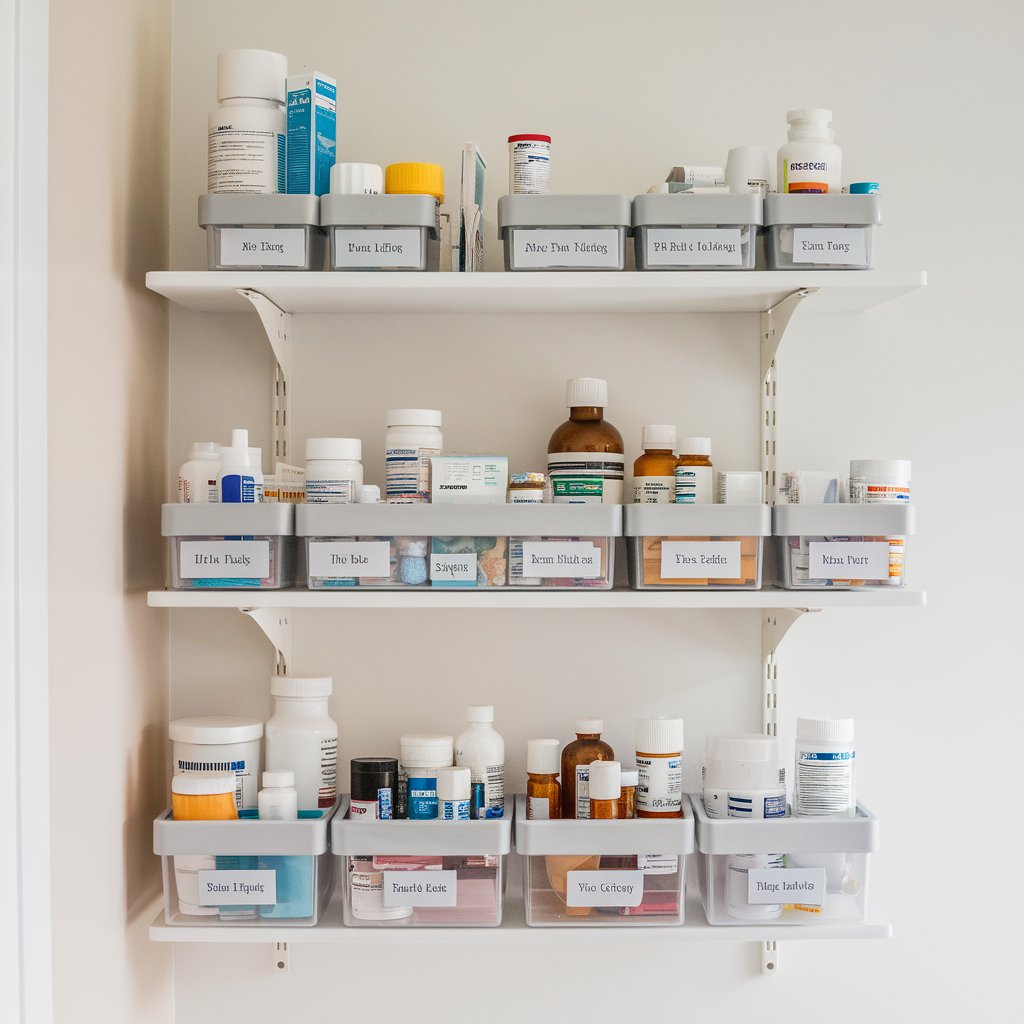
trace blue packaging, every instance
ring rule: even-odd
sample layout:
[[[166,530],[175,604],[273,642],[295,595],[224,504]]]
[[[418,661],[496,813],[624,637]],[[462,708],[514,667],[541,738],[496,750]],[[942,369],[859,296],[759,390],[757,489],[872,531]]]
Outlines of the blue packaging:
[[[415,776],[411,775],[408,779],[408,794],[407,817],[411,820],[432,820],[438,818],[438,801],[436,783],[436,777]]]
[[[336,80],[316,72],[287,78],[287,170],[286,189],[289,194],[323,195],[329,191],[331,166],[335,163],[336,149],[336,107],[337,87]]]

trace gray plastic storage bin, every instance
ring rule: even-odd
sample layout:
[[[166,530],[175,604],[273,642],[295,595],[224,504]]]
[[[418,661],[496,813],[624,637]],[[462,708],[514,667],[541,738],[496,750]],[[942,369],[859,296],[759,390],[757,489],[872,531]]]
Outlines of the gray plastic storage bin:
[[[755,269],[757,232],[762,222],[762,198],[755,194],[692,195],[685,193],[670,194],[643,194],[634,198],[632,208],[634,251],[637,270],[692,270]]]
[[[200,196],[198,202],[198,223],[207,233],[208,270],[322,270],[324,261],[324,239],[320,226],[319,199],[315,196],[274,194],[251,195],[243,194],[214,194]]]
[[[281,503],[234,504],[189,504],[169,503],[162,506],[162,534],[170,539],[170,587],[177,590],[198,589],[280,589],[294,586],[296,573],[296,543],[294,535],[294,505]]]
[[[526,795],[516,796],[515,849],[524,857],[523,878],[526,919],[529,926],[651,926],[682,925],[685,918],[685,856],[694,851],[694,822],[688,800],[683,801],[684,817],[675,819],[575,820],[570,819],[526,820]]]
[[[504,818],[469,821],[350,819],[338,813],[331,826],[331,850],[341,858],[344,924],[353,927],[421,927],[500,926],[505,896],[507,857],[511,848],[513,799],[506,796]]]
[[[505,267],[507,271],[580,270],[623,270],[625,258],[625,240],[631,225],[631,209],[628,197],[621,195],[508,195],[498,200],[498,218],[499,234],[504,243]]]
[[[782,195],[771,194],[764,199],[764,223],[767,235],[766,249],[769,270],[811,269],[816,270],[846,270],[869,269],[874,266],[874,246],[876,226],[881,224],[880,199],[878,194]]]
[[[308,585],[310,589],[332,589],[358,586],[460,588],[490,588],[504,586],[571,589],[579,587],[609,589],[614,581],[614,537],[621,535],[622,507],[615,505],[567,505],[315,504],[296,507],[296,532],[305,542]]]
[[[879,821],[859,803],[855,817],[784,817],[769,819],[709,818],[699,794],[690,797],[696,820],[697,860],[699,888],[708,922],[713,925],[749,925],[756,922],[810,927],[819,922],[863,922],[867,916],[869,855],[879,848]]]
[[[331,895],[334,881],[334,860],[328,853],[328,825],[335,814],[344,815],[348,800],[342,796],[332,809],[300,812],[298,820],[259,821],[255,811],[242,811],[237,821],[175,821],[168,809],[153,822],[154,852],[161,857],[162,865],[165,922],[169,925],[271,927],[315,925]]]
[[[328,269],[338,271],[438,271],[440,255],[438,205],[433,196],[419,195],[327,195],[321,198],[321,223],[328,237]]]
[[[624,534],[626,538],[630,584],[633,589],[760,589],[762,580],[763,537],[771,535],[771,511],[768,505],[688,504],[633,504],[624,507]]]
[[[849,589],[855,587],[904,587],[906,583],[907,555],[907,536],[914,532],[915,510],[909,504],[837,504],[779,505],[773,509],[773,534],[777,537],[781,585],[786,589]]]

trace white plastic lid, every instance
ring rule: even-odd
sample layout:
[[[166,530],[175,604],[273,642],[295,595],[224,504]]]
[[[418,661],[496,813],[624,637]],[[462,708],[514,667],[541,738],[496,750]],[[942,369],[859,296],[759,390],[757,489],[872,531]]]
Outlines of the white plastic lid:
[[[778,738],[759,734],[740,734],[724,736],[708,736],[706,746],[706,755],[708,760],[735,762],[778,762],[781,758]]]
[[[467,709],[467,721],[471,723],[493,723],[494,719],[494,706],[469,706]]]
[[[575,720],[574,727],[575,734],[593,735],[602,733],[604,729],[604,723],[603,719],[594,717],[580,717]]]
[[[701,455],[710,457],[711,453],[711,439],[708,437],[685,437],[679,440],[679,449],[680,455]]]
[[[375,195],[384,193],[384,174],[381,166],[373,164],[348,162],[332,165],[330,176],[330,190],[331,194],[358,195]]]
[[[400,759],[403,765],[410,765],[420,767],[442,767],[452,765],[454,758],[454,742],[452,736],[440,735],[407,735],[400,738]]]
[[[635,729],[636,750],[638,753],[661,754],[681,753],[683,749],[684,731],[684,720],[680,718],[657,717],[637,719]]]
[[[662,424],[652,424],[642,426],[642,448],[647,449],[663,449],[674,450],[676,442],[676,429],[674,425]]]
[[[471,770],[467,767],[441,767],[437,769],[436,782],[437,797],[439,801],[469,800],[471,795]]]
[[[617,800],[621,795],[621,764],[616,761],[595,761],[589,765],[589,795],[592,800]]]
[[[379,485],[362,485],[360,489],[359,502],[364,504],[371,503],[380,503],[381,492]]]
[[[639,784],[639,770],[635,769],[622,769],[620,775],[620,783],[622,788],[635,787]]]
[[[331,696],[333,688],[331,677],[273,676],[271,680],[271,696],[276,697],[283,697],[317,699],[321,699]]]
[[[307,462],[313,460],[348,461],[360,462],[362,453],[361,440],[354,438],[308,438],[306,442],[305,458]]]
[[[566,404],[567,408],[578,407],[606,407],[608,403],[608,388],[606,380],[595,378],[572,378],[567,381],[566,388]]]
[[[235,716],[199,716],[171,721],[169,725],[169,737],[172,741],[199,744],[219,745],[244,742],[260,739],[263,735],[263,722],[257,719]]]
[[[220,455],[220,446],[214,442],[193,442],[189,456],[189,460],[210,461],[219,461]]]
[[[234,795],[237,781],[234,772],[189,772],[176,774],[172,778],[171,790],[173,794],[198,796],[228,794]]]
[[[287,58],[282,54],[271,51],[251,49],[233,49],[221,52],[217,58],[218,100],[238,98],[254,98],[272,100],[284,104],[286,96]]]
[[[850,467],[850,478],[864,478],[869,481],[873,479],[886,481],[895,480],[905,480],[909,486],[911,476],[912,460],[892,459],[894,460],[851,460]]]
[[[294,788],[294,772],[289,770],[269,770],[262,773],[262,784],[264,788],[271,788],[275,789],[284,788]]]
[[[533,774],[551,775],[560,773],[560,754],[561,744],[558,739],[543,738],[529,740],[527,746],[527,772]]]
[[[787,112],[786,119],[788,124],[816,123],[821,122],[827,125],[832,121],[832,111],[824,108],[798,108]]]
[[[854,743],[854,719],[825,719],[797,718],[797,726],[796,731],[797,739],[838,743]]]
[[[442,424],[442,414],[439,410],[421,409],[395,409],[387,411],[387,427],[400,426],[427,426],[440,428]]]

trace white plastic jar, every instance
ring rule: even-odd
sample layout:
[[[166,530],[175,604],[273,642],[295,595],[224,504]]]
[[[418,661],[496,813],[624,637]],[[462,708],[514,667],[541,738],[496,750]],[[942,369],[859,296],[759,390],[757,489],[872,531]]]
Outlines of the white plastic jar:
[[[208,193],[259,194],[285,192],[286,87],[287,59],[283,54],[263,50],[233,49],[222,52],[218,57],[217,66],[219,107],[208,118]]]
[[[536,194],[547,194],[550,190],[550,168],[551,136],[539,134],[518,134],[508,137],[509,155],[509,195]]]
[[[359,502],[363,485],[363,467],[361,461],[361,440],[352,438],[309,438],[306,443],[305,492],[306,503],[354,503]]]
[[[852,460],[850,466],[850,503],[909,503],[911,495],[911,460]]]
[[[264,726],[261,720],[235,716],[199,716],[171,721],[169,725],[169,737],[172,742],[172,774],[180,774],[202,772],[233,772],[236,780],[235,801],[237,809],[257,808],[261,763],[261,741],[264,734]]]
[[[793,804],[794,815],[803,816],[829,816],[846,817],[853,816],[856,810],[854,724],[854,719],[820,719],[798,718],[795,748],[795,770]]]
[[[214,503],[220,501],[217,480],[220,464],[220,446],[213,442],[193,442],[187,462],[183,463],[178,472],[178,503]]]
[[[438,735],[407,735],[400,738],[400,754],[398,772],[397,817],[422,820],[434,819],[438,817],[437,769],[453,766],[454,756],[454,741],[452,736]]]
[[[777,188],[780,193],[801,194],[840,194],[842,189],[841,164],[841,149],[832,141],[834,133],[829,127],[832,119],[832,111],[820,108],[803,108],[789,111],[786,116],[789,125],[787,142],[778,150],[778,169]]]
[[[441,411],[426,409],[394,409],[387,412],[387,430],[385,444],[385,496],[388,503],[427,503],[430,499],[430,458],[443,453],[442,416]]]
[[[350,871],[348,880],[351,915],[358,920],[379,921],[399,920],[412,916],[413,910],[412,906],[384,907],[383,875],[381,871],[374,870],[372,858],[354,858],[350,862]]]

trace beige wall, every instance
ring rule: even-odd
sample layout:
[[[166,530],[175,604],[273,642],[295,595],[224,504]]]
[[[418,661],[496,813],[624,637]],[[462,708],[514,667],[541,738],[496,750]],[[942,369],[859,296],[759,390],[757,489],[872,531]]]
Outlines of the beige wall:
[[[168,0],[103,0],[85,5],[69,0],[53,0],[51,7],[49,180],[49,241],[50,633],[55,1021],[156,1024],[172,1019],[170,950],[148,942],[146,909],[159,889],[158,862],[151,851],[149,822],[163,805],[168,624],[162,614],[145,607],[145,589],[162,584],[163,564],[158,522],[166,456],[167,316],[162,303],[143,289],[144,271],[167,265],[169,14]]]

